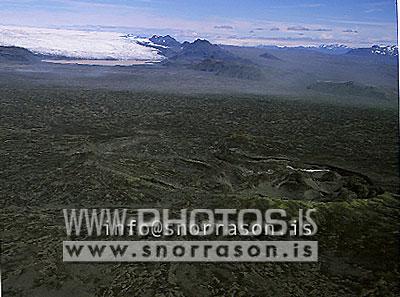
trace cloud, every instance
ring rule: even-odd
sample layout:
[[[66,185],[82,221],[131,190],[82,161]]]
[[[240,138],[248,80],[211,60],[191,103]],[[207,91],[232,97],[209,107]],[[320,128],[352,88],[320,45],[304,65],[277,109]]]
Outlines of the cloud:
[[[314,29],[310,31],[321,32],[331,32],[332,30],[333,29],[325,28],[316,28],[318,29]]]
[[[377,42],[378,39],[374,38],[365,38],[361,36],[348,35],[339,33],[338,35],[334,34],[318,34],[318,36],[310,36],[306,33],[299,32],[295,35],[289,36],[257,36],[253,35],[241,36],[236,35],[226,36],[221,36],[217,43],[241,46],[275,45],[280,46],[318,46],[322,44],[331,44],[336,43],[343,44],[354,47],[368,47],[374,44],[391,44],[394,42],[389,39],[385,42]]]
[[[261,41],[259,40],[266,41],[277,41],[275,40],[282,41],[311,41],[320,42],[329,40],[331,39],[320,38],[306,37],[308,36],[300,37],[283,36],[279,37],[263,37],[245,36],[241,36],[233,35],[228,37],[229,39],[244,40],[248,40]]]
[[[232,26],[228,25],[217,25],[213,27],[216,29],[222,29],[233,30],[234,28]]]
[[[313,4],[307,4],[299,5],[299,7],[308,8],[315,8],[324,6],[323,4],[319,3],[315,3]]]
[[[310,31],[310,29],[306,27],[302,26],[291,26],[286,29],[289,31]]]
[[[271,31],[280,31],[280,28],[276,27],[274,27],[269,30]]]
[[[270,8],[277,9],[287,9],[304,8],[318,8],[323,6],[325,5],[321,3],[317,3],[301,4],[296,4],[290,3],[292,4],[283,5],[279,5],[273,6]]]
[[[381,12],[384,10],[380,8],[370,8],[372,9],[368,9],[364,11],[364,12],[368,14],[372,13]]]
[[[289,31],[305,31],[322,32],[328,32],[332,31],[332,29],[324,28],[310,28],[302,26],[291,26],[286,29]]]
[[[237,37],[239,36],[230,36],[217,40],[217,43],[233,45],[240,46],[249,46],[266,45],[289,46],[319,45],[322,43],[332,43],[332,40],[326,40],[322,38],[314,38],[305,36],[291,37],[282,36],[280,37],[267,37],[243,36]]]
[[[358,34],[358,31],[357,30],[347,29],[342,31],[342,32],[347,33],[353,33]]]
[[[373,13],[381,12],[391,4],[390,1],[379,1],[377,2],[365,3],[366,10],[365,8],[364,12],[368,14]],[[393,2],[395,2],[394,0]],[[393,4],[394,6],[394,3]]]

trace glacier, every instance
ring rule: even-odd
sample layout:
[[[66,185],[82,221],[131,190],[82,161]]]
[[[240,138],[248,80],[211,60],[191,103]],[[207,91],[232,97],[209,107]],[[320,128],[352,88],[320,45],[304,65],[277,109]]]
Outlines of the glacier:
[[[131,34],[127,34],[114,32],[92,31],[84,31],[61,29],[38,28],[32,27],[8,26],[0,25],[0,46],[15,46],[25,48],[37,54],[42,54],[47,55],[81,59],[94,59],[105,60],[109,59],[122,60],[144,60],[150,62],[158,62],[164,59],[157,49],[151,47],[151,41],[142,37],[137,37]]]

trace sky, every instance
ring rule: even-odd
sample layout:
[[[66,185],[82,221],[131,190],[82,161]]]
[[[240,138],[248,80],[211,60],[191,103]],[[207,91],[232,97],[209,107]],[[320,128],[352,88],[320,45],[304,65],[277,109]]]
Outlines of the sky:
[[[369,46],[375,44],[383,45],[396,44],[397,37],[395,0],[194,0],[29,0],[0,0],[0,24],[4,25],[108,31],[114,31],[145,36],[156,34],[169,34],[181,41],[205,38],[215,43],[250,46],[261,45],[277,45],[284,46],[313,45],[339,43],[355,47]]]

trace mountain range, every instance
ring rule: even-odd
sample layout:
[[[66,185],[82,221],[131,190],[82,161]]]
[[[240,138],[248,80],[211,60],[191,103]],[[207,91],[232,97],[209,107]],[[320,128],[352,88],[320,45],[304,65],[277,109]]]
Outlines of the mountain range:
[[[340,44],[322,44],[318,46],[298,46],[292,47],[264,46],[259,46],[259,48],[271,49],[292,50],[300,50],[313,51],[326,54],[335,55],[341,55],[346,54],[367,56],[370,55],[382,55],[392,57],[398,56],[398,47],[395,45],[374,45],[370,47],[364,48],[353,48],[346,45]]]
[[[351,55],[368,56],[372,56],[370,55],[376,56],[380,56],[397,57],[398,55],[398,47],[393,45],[394,46],[383,46],[373,45],[372,47],[368,48],[362,48],[352,49],[346,53]]]
[[[122,35],[115,32],[98,32],[55,29],[32,28],[5,26],[0,26],[1,46],[13,46],[27,49],[36,54],[51,56],[85,59],[119,59],[126,60],[133,59],[159,62],[166,59],[183,61],[208,59],[227,60],[237,60],[231,53],[221,50],[220,46],[212,44],[206,40],[198,39],[191,43],[186,41],[181,43],[169,35],[162,36],[154,35],[148,38],[129,34]],[[394,57],[398,56],[397,46],[381,46],[375,45],[369,48],[351,48],[342,44],[325,44],[318,46],[279,47],[273,46],[263,46],[259,48],[297,51],[302,50],[334,55],[342,55],[347,54],[355,56],[381,56]],[[265,55],[267,59],[273,57]]]
[[[78,32],[65,30],[53,30],[50,34],[56,34],[53,40],[49,38],[49,32],[27,31],[20,35],[13,34],[13,30],[6,30],[0,26],[0,34],[4,32],[0,47],[0,69],[23,69],[14,65],[24,65],[24,75],[36,73],[33,77],[45,76],[44,81],[50,78],[57,81],[57,77],[70,77],[59,82],[59,84],[80,82],[78,84],[91,83],[101,87],[110,83],[112,87],[125,88],[166,90],[175,92],[183,88],[187,92],[234,92],[304,96],[322,98],[334,97],[342,101],[355,100],[365,102],[392,102],[396,98],[397,91],[394,87],[397,81],[398,50],[396,46],[373,46],[369,48],[350,48],[345,45],[335,44],[310,47],[287,47],[269,46],[255,47],[233,46],[212,43],[204,39],[181,43],[170,35],[155,35],[148,37],[128,34],[97,32],[86,32],[78,37]],[[76,71],[76,65],[57,65],[60,64],[78,64],[82,61],[105,61],[105,64],[82,64],[86,65],[121,65],[110,63],[114,61],[135,61],[130,67],[103,67],[81,66],[80,71]],[[76,39],[72,43],[66,42],[72,38]],[[47,75],[55,72],[58,76]],[[100,77],[107,78],[104,82]],[[11,74],[7,72],[6,77]]]

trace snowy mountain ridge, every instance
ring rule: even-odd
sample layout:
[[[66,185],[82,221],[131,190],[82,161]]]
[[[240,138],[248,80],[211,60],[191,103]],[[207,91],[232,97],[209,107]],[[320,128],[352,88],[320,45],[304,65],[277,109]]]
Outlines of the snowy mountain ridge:
[[[385,55],[394,56],[398,56],[398,47],[394,45],[384,46],[375,45],[371,47],[371,53],[377,55]]]
[[[112,32],[79,31],[75,30],[54,29],[8,26],[0,26],[0,46],[15,46],[27,49],[37,54],[68,57],[82,59],[105,59],[128,60],[145,60],[155,62],[165,59],[156,48],[152,47],[154,45],[148,38],[138,37],[131,34],[124,35],[123,33]]]

